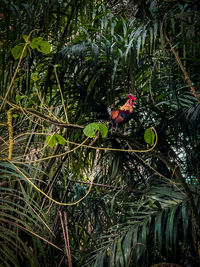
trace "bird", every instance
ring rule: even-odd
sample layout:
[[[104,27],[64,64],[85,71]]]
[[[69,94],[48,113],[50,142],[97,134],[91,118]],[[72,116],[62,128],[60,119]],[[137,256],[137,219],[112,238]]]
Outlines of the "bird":
[[[112,122],[113,125],[121,125],[129,121],[130,118],[132,113],[133,113],[133,107],[135,104],[136,99],[133,95],[129,94],[128,97],[128,99],[124,105],[117,109],[110,111],[110,118]]]
[[[130,94],[128,95],[128,99],[124,105],[117,109],[112,110],[109,108],[101,101],[96,102],[94,106],[94,111],[95,111],[101,114],[101,118],[107,119],[111,122],[112,126],[116,126],[117,129],[118,125],[122,125],[130,120],[131,116],[131,115],[133,112],[133,108],[135,104],[136,99],[134,95]]]

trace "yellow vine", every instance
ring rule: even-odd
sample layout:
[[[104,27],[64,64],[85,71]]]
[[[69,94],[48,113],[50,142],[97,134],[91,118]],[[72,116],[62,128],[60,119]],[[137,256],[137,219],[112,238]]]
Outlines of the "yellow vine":
[[[75,205],[79,203],[84,199],[85,199],[90,192],[93,184],[93,179],[91,179],[90,187],[89,188],[86,194],[80,199],[72,203],[64,203],[57,201],[49,196],[39,188],[24,174],[13,162],[9,161],[12,166],[29,182],[35,189],[46,197],[53,202],[59,205],[68,206],[70,206]]]
[[[128,150],[124,149],[119,149],[103,147],[99,147],[88,145],[83,144],[89,139],[87,137],[82,143],[78,143],[66,140],[66,142],[72,144],[76,145],[76,147],[70,150],[53,156],[49,156],[45,158],[29,161],[27,161],[28,163],[33,163],[42,161],[56,157],[57,158],[63,156],[72,152],[80,147],[84,147],[98,150],[107,151],[116,151],[120,152],[139,153],[147,153],[151,151],[156,147],[158,140],[158,136],[156,131],[154,127],[151,127],[151,128],[154,132],[156,137],[154,145],[150,148],[145,150],[141,150],[129,149]],[[16,163],[20,164],[21,162],[17,161],[13,161]],[[22,162],[24,163],[27,163],[26,162]],[[39,134],[41,134],[40,132]]]
[[[39,192],[45,196],[47,198],[53,202],[59,205],[66,206],[70,206],[75,205],[79,203],[88,196],[92,188],[93,183],[93,179],[91,179],[91,182],[88,190],[86,194],[80,199],[72,203],[63,203],[56,200],[51,197],[44,192],[39,188],[22,172],[14,163],[9,160],[12,158],[8,158],[8,160],[12,165],[25,179],[27,181]],[[108,148],[96,147],[85,145],[83,144],[88,140],[88,136],[82,143],[76,145],[78,146],[69,151],[66,152],[69,153],[77,149],[82,146],[95,149],[99,149],[109,151],[113,151],[132,152],[148,152],[154,149],[157,144],[158,138],[157,133],[154,127],[152,127],[153,132],[154,131],[156,138],[154,145],[150,149],[144,150],[135,150],[131,149],[131,150],[118,149]],[[12,109],[10,109],[9,112],[9,119],[11,115],[11,123],[9,120],[8,125],[10,124],[12,129]],[[10,154],[10,146],[9,148],[9,156]],[[12,137],[12,141],[13,143],[13,139]],[[75,142],[71,142],[69,143],[73,143]]]
[[[127,152],[132,153],[132,152],[137,153],[146,153],[151,151],[156,147],[158,140],[158,136],[156,131],[154,127],[151,127],[151,128],[154,132],[155,133],[155,137],[156,137],[154,145],[150,148],[145,150],[141,150],[127,149],[129,150],[123,149],[111,148],[101,147],[97,147],[89,145],[84,145],[84,144],[81,146],[85,147],[98,150],[109,151]],[[66,142],[77,145],[79,144],[74,142],[68,141]]]

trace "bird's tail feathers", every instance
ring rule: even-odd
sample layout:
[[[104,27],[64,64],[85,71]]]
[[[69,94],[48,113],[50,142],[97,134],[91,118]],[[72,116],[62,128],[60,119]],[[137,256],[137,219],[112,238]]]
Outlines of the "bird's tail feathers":
[[[93,111],[99,113],[97,114],[101,115],[102,118],[109,119],[111,113],[111,109],[105,105],[105,103],[101,101],[96,101],[93,106]]]

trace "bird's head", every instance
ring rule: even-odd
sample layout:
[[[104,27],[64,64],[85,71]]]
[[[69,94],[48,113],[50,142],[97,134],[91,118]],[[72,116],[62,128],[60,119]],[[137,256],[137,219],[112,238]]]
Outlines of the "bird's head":
[[[135,104],[136,98],[131,94],[129,94],[128,97],[128,103],[132,106],[136,105]]]

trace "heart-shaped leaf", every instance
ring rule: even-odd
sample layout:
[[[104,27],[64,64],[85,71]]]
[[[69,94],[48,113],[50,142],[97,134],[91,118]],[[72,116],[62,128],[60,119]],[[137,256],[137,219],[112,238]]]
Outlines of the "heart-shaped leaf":
[[[86,126],[83,131],[86,136],[91,137],[95,137],[97,132],[99,131],[104,139],[104,136],[105,138],[108,132],[108,128],[103,124],[94,122],[95,123],[91,123]]]

